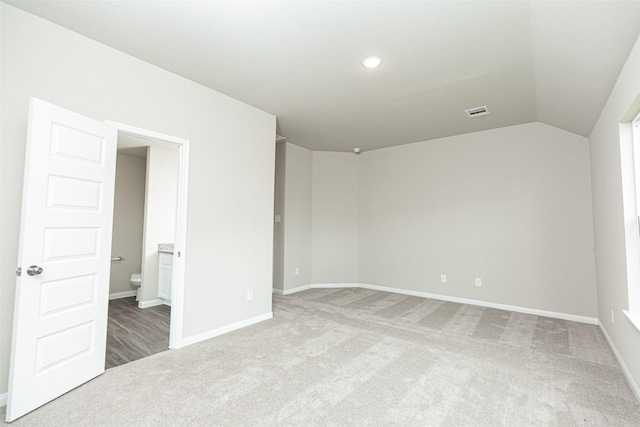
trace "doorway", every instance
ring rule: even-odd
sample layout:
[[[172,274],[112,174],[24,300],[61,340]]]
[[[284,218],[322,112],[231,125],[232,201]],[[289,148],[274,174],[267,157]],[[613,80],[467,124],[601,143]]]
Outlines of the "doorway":
[[[145,219],[141,267],[142,279],[141,289],[137,292],[138,307],[144,309],[165,304],[170,300],[169,333],[169,349],[174,349],[182,347],[183,302],[184,290],[184,262],[185,256],[188,183],[189,145],[189,140],[111,121],[105,121],[108,125],[116,129],[118,133],[118,146],[124,149],[146,150],[147,156],[146,167],[150,168],[149,155],[153,156],[154,148],[165,151],[175,151],[177,155],[177,173],[175,196],[175,213],[172,220],[174,224],[174,234],[170,257],[171,271],[162,273],[160,256],[157,244],[172,242],[153,242],[149,225]],[[164,288],[161,282],[172,281],[168,294],[159,292],[159,288]],[[149,268],[145,260],[156,256],[159,264],[151,263]],[[154,275],[154,265],[159,265],[156,277]],[[145,284],[145,276],[153,276]],[[148,286],[152,281],[156,281],[156,286]],[[156,298],[159,293],[165,298]],[[144,193],[149,193],[147,188]],[[114,259],[119,256],[115,254]]]
[[[118,132],[117,146],[110,277],[106,357],[107,369],[159,353],[169,348],[172,274],[174,253],[178,156],[178,149],[156,140]]]

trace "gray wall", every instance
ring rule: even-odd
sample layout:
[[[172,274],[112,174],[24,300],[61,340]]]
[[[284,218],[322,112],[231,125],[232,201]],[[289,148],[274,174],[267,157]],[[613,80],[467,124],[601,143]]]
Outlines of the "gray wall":
[[[144,157],[118,153],[116,167],[112,246],[112,257],[122,256],[125,260],[111,263],[110,287],[109,292],[111,294],[135,290],[130,283],[131,274],[141,272],[143,227],[144,219],[144,207],[146,167],[146,161]]]
[[[629,321],[621,311],[635,304],[634,311],[640,312],[640,300],[629,301],[629,285],[639,287],[637,273],[639,260],[635,256],[628,265],[626,259],[626,246],[635,247],[633,250],[637,256],[637,234],[635,212],[635,207],[631,208],[632,216],[625,221],[625,205],[623,201],[623,189],[622,176],[628,177],[631,152],[630,140],[620,137],[620,123],[631,118],[640,111],[640,103],[634,102],[640,94],[640,40],[632,50],[628,59],[590,136],[592,170],[593,202],[598,303],[598,316],[600,321],[635,382],[636,393],[640,393],[640,333]],[[610,319],[613,310],[614,322]]]
[[[280,217],[280,222],[274,222],[274,255],[273,278],[273,288],[279,290],[284,290],[284,225],[285,199],[286,161],[286,145],[284,142],[276,144],[275,177],[275,190],[274,213],[274,219],[276,215]]]
[[[189,196],[185,258],[186,267],[184,337],[188,338],[271,312],[275,141],[275,117],[262,111],[7,5],[1,2],[2,94],[0,188],[2,204],[0,214],[0,289],[2,299],[0,309],[0,393],[6,393],[10,348],[22,186],[28,106],[28,97],[36,97],[99,120],[106,119],[188,139],[191,143],[189,171]],[[254,289],[253,302],[246,301],[247,288]]]
[[[312,218],[311,201],[312,181],[311,177],[312,165],[312,151],[294,145],[287,142],[285,146],[286,166],[285,177],[285,209],[283,218],[284,226],[284,257],[283,290],[288,290],[311,283],[311,224]],[[298,275],[294,274],[297,267]]]
[[[291,144],[286,146],[285,249],[285,290],[310,284],[359,283],[578,316],[595,318],[597,314],[590,178],[589,144],[586,138],[539,123],[522,125],[370,151],[357,156],[352,153],[311,152]],[[308,262],[312,268],[311,278],[304,274],[286,279],[294,267]],[[440,283],[441,273],[447,274],[447,284]],[[482,278],[482,287],[475,286],[475,277]]]
[[[359,184],[359,156],[352,153],[313,152],[312,161],[312,226],[311,230],[312,242],[312,283],[319,284],[342,283],[357,283],[359,279],[359,202],[358,198]]]
[[[281,224],[276,224],[274,282],[274,289],[285,291],[311,284],[358,283],[358,247],[359,243],[358,222],[358,157],[352,153],[314,152],[289,143],[278,144],[276,167],[276,215],[279,209],[284,213]],[[282,280],[276,273],[282,269]],[[279,245],[282,251],[280,259],[278,254]],[[285,195],[281,201],[279,194]],[[299,274],[294,274],[297,267]],[[277,232],[281,229],[282,236]]]
[[[360,282],[370,284],[595,318],[596,306],[588,140],[584,138],[540,123],[533,123],[367,152],[360,155]],[[440,273],[447,273],[447,284],[440,283]],[[475,287],[475,277],[482,278],[482,287]]]

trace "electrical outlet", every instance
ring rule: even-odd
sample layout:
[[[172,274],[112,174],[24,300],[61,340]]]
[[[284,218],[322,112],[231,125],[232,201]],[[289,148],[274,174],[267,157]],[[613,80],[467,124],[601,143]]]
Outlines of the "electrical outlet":
[[[247,290],[247,297],[246,295],[247,301],[251,301],[253,298],[253,291],[254,290],[251,289]]]
[[[297,266],[294,271],[296,277],[297,276],[299,275],[299,269]]]
[[[280,223],[281,221],[281,215],[275,215],[275,221],[276,223]]]
[[[475,280],[475,286],[479,287],[482,286],[482,279],[478,277],[476,277]]]
[[[446,274],[441,274],[441,281],[442,283],[446,283],[447,282],[447,278]]]
[[[613,323],[615,322],[614,315],[614,311],[612,308],[611,313],[611,322]]]

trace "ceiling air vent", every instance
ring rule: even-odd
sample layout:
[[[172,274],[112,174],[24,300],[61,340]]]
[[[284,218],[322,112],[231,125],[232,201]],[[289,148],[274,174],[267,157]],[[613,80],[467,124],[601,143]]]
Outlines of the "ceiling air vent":
[[[480,106],[482,107],[477,107],[465,110],[465,111],[469,118],[472,118],[485,115],[489,115],[490,113],[487,107],[485,106]]]

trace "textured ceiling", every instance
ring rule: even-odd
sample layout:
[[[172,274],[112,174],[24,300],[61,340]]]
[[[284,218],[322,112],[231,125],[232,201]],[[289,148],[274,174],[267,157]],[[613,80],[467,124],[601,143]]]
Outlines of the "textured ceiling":
[[[12,1],[8,3],[278,116],[278,132],[292,143],[315,150],[349,151],[354,147],[372,149],[529,122],[540,121],[587,137],[640,30],[640,1],[384,1],[301,2],[185,1]],[[385,63],[377,70],[368,70],[359,65],[362,57],[380,55]],[[468,119],[464,109],[487,105],[492,115]]]

